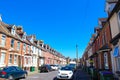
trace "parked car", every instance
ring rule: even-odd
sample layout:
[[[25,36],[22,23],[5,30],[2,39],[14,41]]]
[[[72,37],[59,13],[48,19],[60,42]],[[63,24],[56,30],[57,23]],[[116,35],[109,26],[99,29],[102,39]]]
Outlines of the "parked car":
[[[52,70],[51,66],[47,64],[43,65],[40,67],[40,72],[48,72]]]
[[[57,79],[72,79],[73,77],[73,68],[72,68],[68,66],[64,67],[62,67],[58,72]]]
[[[54,70],[58,70],[58,65],[53,65],[55,64],[51,65],[50,65],[53,71]]]
[[[10,66],[3,68],[0,72],[0,78],[4,78],[9,80],[13,80],[21,78],[26,78],[28,73],[26,72],[28,71],[25,71],[20,68],[16,66]]]

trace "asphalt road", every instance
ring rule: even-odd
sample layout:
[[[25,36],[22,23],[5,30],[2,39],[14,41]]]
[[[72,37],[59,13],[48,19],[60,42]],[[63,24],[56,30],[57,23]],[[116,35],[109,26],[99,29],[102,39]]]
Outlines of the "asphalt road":
[[[57,71],[52,71],[50,72],[46,73],[48,72],[44,73],[40,73],[29,76],[28,75],[26,79],[19,79],[22,80],[58,80],[56,79],[57,73]]]
[[[56,75],[57,77],[57,72],[59,71],[50,71],[52,72],[44,73],[40,73],[29,76],[25,79],[19,79],[22,80],[57,80]],[[77,70],[74,74],[74,76],[73,80],[91,80],[90,77],[91,76],[81,70]]]

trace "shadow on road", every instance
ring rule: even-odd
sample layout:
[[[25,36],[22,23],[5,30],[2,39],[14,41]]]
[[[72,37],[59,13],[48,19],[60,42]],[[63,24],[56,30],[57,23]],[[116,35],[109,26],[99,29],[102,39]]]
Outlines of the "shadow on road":
[[[54,80],[58,80],[56,76],[55,78],[52,79]]]
[[[58,80],[56,76],[53,80]],[[69,79],[58,79],[61,80],[67,80]],[[69,80],[74,80],[75,79],[71,79]]]

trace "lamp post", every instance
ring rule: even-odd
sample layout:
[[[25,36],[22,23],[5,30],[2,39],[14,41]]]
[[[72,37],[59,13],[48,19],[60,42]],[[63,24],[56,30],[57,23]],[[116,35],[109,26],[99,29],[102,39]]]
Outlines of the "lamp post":
[[[76,43],[76,63],[78,67],[78,45]]]

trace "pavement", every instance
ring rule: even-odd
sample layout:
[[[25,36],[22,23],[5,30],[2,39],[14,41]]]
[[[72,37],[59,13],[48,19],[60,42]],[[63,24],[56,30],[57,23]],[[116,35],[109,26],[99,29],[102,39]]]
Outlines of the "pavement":
[[[36,74],[40,72],[38,69],[37,71],[33,71],[33,72],[28,71],[28,76]]]
[[[89,76],[86,72],[84,72],[80,69],[79,69],[77,70],[76,71],[74,75],[74,79],[72,80],[91,80],[90,74]]]

